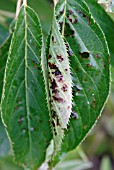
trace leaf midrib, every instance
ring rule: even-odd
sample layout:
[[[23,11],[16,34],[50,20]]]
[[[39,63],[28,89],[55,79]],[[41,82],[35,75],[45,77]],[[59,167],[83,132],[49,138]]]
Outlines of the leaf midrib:
[[[31,168],[32,166],[32,148],[31,143],[32,145],[32,140],[30,130],[30,120],[29,116],[30,114],[28,104],[28,85],[27,81],[28,83],[27,78],[27,70],[28,66],[27,62],[28,64],[27,60],[28,50],[27,51],[28,44],[27,39],[28,41],[27,31],[28,27],[27,22],[27,11],[26,10],[27,6],[25,5],[24,4],[24,8],[25,18],[24,16],[25,22],[25,91],[26,95],[25,100],[26,106],[27,116],[28,130],[29,142],[30,152],[30,156]]]

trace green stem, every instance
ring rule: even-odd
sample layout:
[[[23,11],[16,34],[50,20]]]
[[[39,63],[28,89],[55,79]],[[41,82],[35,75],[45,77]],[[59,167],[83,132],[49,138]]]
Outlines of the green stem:
[[[27,0],[23,0],[23,5],[27,6]]]

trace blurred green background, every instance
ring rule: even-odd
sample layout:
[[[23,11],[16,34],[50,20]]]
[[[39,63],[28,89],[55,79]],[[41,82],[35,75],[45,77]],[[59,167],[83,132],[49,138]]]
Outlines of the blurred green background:
[[[98,121],[97,126],[96,125],[83,143],[75,150],[69,153],[63,162],[58,165],[54,170],[114,170],[114,14],[106,13],[104,9],[98,4],[97,5],[97,0],[86,0],[91,11],[95,19],[99,24],[103,30],[105,34],[108,43],[111,56],[111,64],[112,66],[111,71],[112,75],[111,86],[111,91],[110,96],[101,117]],[[9,34],[8,28],[13,19],[15,15],[16,4],[16,0],[0,0],[0,46]],[[50,27],[52,19],[53,9],[53,4],[52,0],[28,0],[28,4],[37,12],[41,21],[42,26],[45,39],[48,34]],[[9,142],[2,123],[0,118],[0,170],[22,170],[24,169],[15,164],[12,157],[12,153],[10,147]]]

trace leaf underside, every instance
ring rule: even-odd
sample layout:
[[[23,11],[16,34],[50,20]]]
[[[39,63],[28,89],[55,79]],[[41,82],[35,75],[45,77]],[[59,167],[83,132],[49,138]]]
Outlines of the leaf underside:
[[[22,6],[18,17],[16,23],[15,29],[12,40],[9,53],[8,60],[6,67],[5,75],[3,92],[2,101],[2,117],[12,145],[12,149],[15,157],[16,162],[22,165],[27,167],[32,170],[37,169],[42,163],[45,159],[46,148],[47,148],[49,144],[52,137],[49,121],[49,115],[46,100],[45,89],[42,70],[41,65],[41,56],[42,38],[42,34],[41,29],[38,18],[34,11],[30,7]]]
[[[109,56],[107,46],[104,35],[99,27],[92,17],[84,1],[80,0],[60,0],[55,9],[56,17],[58,21],[58,24],[60,28],[60,31],[65,40],[68,51],[69,57],[70,57],[71,71],[73,82],[73,112],[68,129],[65,133],[65,135],[59,156],[56,159],[54,164],[56,164],[62,155],[78,146],[80,142],[84,139],[86,135],[93,126],[100,115],[109,93],[109,84],[110,80],[109,65]]]
[[[50,41],[49,50],[47,56],[48,63],[49,81],[49,93],[50,99],[49,103],[50,107],[50,112],[52,125],[53,135],[55,147],[55,155],[59,150],[60,146],[62,142],[62,139],[64,135],[64,129],[67,129],[67,124],[68,124],[71,113],[72,103],[72,89],[71,91],[72,85],[72,81],[70,73],[70,69],[68,56],[66,47],[58,28],[57,21],[56,23],[56,19],[54,16],[53,20],[51,33],[50,37]]]

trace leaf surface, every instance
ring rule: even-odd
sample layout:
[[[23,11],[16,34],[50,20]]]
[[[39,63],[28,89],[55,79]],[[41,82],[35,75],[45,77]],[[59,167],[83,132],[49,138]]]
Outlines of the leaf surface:
[[[0,104],[1,102],[2,90],[3,86],[3,82],[5,69],[6,64],[8,56],[8,53],[10,45],[12,35],[11,34],[5,42],[4,42],[0,48]]]
[[[15,29],[12,40],[9,53],[5,74],[3,93],[2,100],[2,117],[12,144],[12,148],[15,158],[16,162],[22,165],[27,167],[28,169],[35,170],[40,166],[45,159],[46,150],[49,144],[52,137],[49,121],[49,115],[46,100],[45,89],[42,70],[41,65],[41,56],[42,40],[42,36],[41,27],[37,16],[34,11],[30,8],[26,6],[22,6],[18,17],[16,23]]]
[[[72,117],[70,121],[69,128],[65,133],[65,135],[59,159],[67,152],[77,147],[79,144],[86,136],[89,131],[93,126],[100,115],[109,93],[109,84],[110,80],[109,69],[109,55],[107,45],[104,34],[98,25],[94,20],[91,15],[89,10],[85,2],[81,0],[60,0],[55,10],[56,12],[56,17],[58,21],[62,35],[67,43],[68,52],[70,57],[71,70],[72,74],[73,84],[73,112]]]
[[[54,16],[53,21],[52,28],[50,38],[50,42],[48,54],[48,61],[49,81],[49,95],[50,99],[49,100],[50,108],[51,114],[50,112],[52,125],[54,139],[55,147],[55,155],[59,150],[60,146],[62,142],[62,139],[64,135],[64,129],[67,129],[67,127],[71,113],[72,103],[72,81],[70,73],[70,68],[68,56],[66,47],[58,28],[58,25],[56,21],[56,19]]]

